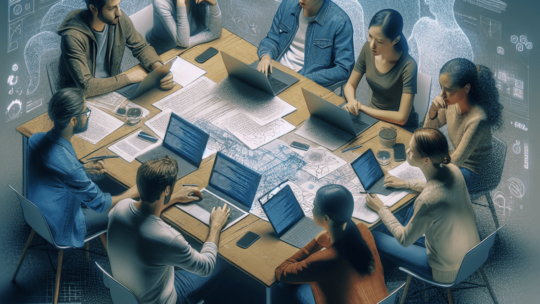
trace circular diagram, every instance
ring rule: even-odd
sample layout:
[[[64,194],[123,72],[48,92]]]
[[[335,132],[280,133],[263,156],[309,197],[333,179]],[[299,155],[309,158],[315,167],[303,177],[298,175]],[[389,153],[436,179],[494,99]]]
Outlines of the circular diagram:
[[[19,15],[23,10],[22,6],[23,5],[19,4],[17,5],[13,8],[13,12],[15,15]]]
[[[530,50],[531,49],[533,48],[533,43],[532,42],[528,42],[526,45],[526,48]]]
[[[520,154],[521,150],[520,141],[518,140],[515,141],[517,142],[513,144],[513,152],[516,154]]]
[[[520,41],[522,44],[526,44],[528,41],[526,36],[525,35],[521,35],[520,37]]]
[[[17,71],[18,69],[18,65],[17,64],[13,64],[12,69],[13,71]]]
[[[524,46],[523,48],[523,44],[519,43],[516,44],[516,49],[521,52],[522,50],[523,52]]]
[[[18,80],[18,77],[14,75],[10,75],[8,78],[8,84],[12,86],[16,84]]]
[[[8,116],[9,120],[17,118],[21,113],[22,107],[22,103],[20,102],[21,101],[17,99],[13,101],[10,104],[7,108],[6,115]]]
[[[506,181],[510,183],[508,187],[512,195],[517,198],[521,198],[524,196],[526,189],[524,183],[520,180],[514,177],[511,178]]]
[[[517,35],[512,35],[511,38],[511,42],[515,44],[516,43],[517,43],[519,39]]]

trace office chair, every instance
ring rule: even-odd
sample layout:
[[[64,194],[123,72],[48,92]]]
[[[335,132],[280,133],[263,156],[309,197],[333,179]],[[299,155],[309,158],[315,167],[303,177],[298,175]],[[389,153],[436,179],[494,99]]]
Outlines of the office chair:
[[[493,247],[497,233],[505,226],[503,225],[475,246],[468,251],[463,260],[455,280],[451,283],[439,283],[414,272],[414,270],[403,267],[399,267],[400,270],[408,274],[404,292],[400,303],[403,304],[405,301],[412,277],[414,277],[429,284],[444,288],[447,288],[448,292],[449,303],[454,304],[450,287],[458,285],[478,270],[486,284],[485,286],[481,285],[477,287],[487,287],[490,294],[494,302],[497,303],[493,292],[482,269],[481,268],[489,256],[490,250]]]
[[[390,294],[385,298],[376,304],[394,304],[397,297],[399,291],[403,289],[405,285],[405,283],[403,284],[393,292]]]
[[[105,286],[110,290],[111,296],[113,303],[118,304],[122,303],[123,304],[140,304],[140,303],[136,296],[126,287],[120,283],[115,279],[96,261],[95,263],[98,268],[102,271],[103,275],[103,281]]]
[[[10,185],[8,186],[16,193],[23,211],[24,218],[27,223],[32,229],[29,237],[21,255],[20,259],[12,279],[12,281],[15,281],[17,275],[27,251],[32,242],[36,232],[56,248],[59,249],[54,294],[53,303],[58,304],[58,298],[62,265],[63,259],[63,254],[65,249],[77,248],[75,247],[58,245],[53,238],[50,228],[45,218],[37,206],[23,196]],[[89,236],[84,240],[86,249],[88,249],[89,241],[106,232],[106,229]],[[89,263],[89,254],[86,250],[86,258]]]
[[[415,110],[418,115],[419,123],[419,127],[422,127],[424,123],[425,117],[429,109],[430,105],[430,99],[429,101],[430,96],[431,86],[432,85],[431,81],[431,77],[423,73],[418,72],[417,81],[417,93],[414,99],[414,106]]]

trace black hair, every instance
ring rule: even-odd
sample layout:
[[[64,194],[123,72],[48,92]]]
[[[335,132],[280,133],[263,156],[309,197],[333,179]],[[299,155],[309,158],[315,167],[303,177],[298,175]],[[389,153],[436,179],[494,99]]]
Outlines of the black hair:
[[[90,5],[92,5],[99,11],[97,12],[101,12],[103,8],[108,2],[110,0],[85,0],[87,7],[88,10],[90,10]]]
[[[469,93],[471,98],[469,100],[471,104],[476,104],[483,109],[487,117],[487,121],[493,130],[498,130],[503,125],[502,116],[503,105],[499,101],[499,94],[492,71],[488,67],[481,65],[476,65],[468,59],[460,58],[455,58],[444,64],[440,71],[440,74],[447,74],[451,80],[454,87],[464,88],[469,83],[471,86]]]
[[[396,45],[402,52],[408,54],[409,50],[408,44],[406,38],[403,33],[403,19],[400,13],[395,10],[391,9],[383,9],[375,14],[371,20],[368,29],[374,26],[381,26],[382,31],[384,35],[392,41],[394,41],[398,36],[402,36]]]
[[[206,27],[207,7],[208,4],[205,2],[203,2],[197,5],[194,0],[188,0],[186,1],[190,1],[190,9],[193,17],[198,28],[198,29],[202,31]]]
[[[351,219],[354,207],[354,200],[352,195],[348,189],[341,185],[332,184],[321,187],[316,194],[316,199],[318,207],[321,213],[325,214],[337,225],[341,226],[345,223],[347,223],[344,233],[344,238],[335,242],[334,245],[338,252],[344,253],[346,258],[358,272],[362,276],[373,273],[375,266],[375,261],[372,253],[362,236],[358,228]]]
[[[73,117],[82,112],[84,108],[84,90],[73,87],[68,87],[58,90],[52,97],[48,106],[48,114],[50,118],[54,123],[54,128],[60,131],[65,129],[72,117]]]
[[[431,160],[434,166],[440,166],[441,163],[445,165],[451,163],[451,157],[449,153],[449,147],[448,142],[444,134],[440,130],[432,128],[420,128],[415,130],[413,134],[415,141],[417,149],[421,157],[429,157]]]
[[[161,193],[165,190],[167,186],[171,186],[171,194],[172,194],[178,171],[178,164],[176,160],[167,156],[161,158],[147,161],[138,168],[136,178],[136,183],[141,200],[145,202],[152,203],[160,199]]]

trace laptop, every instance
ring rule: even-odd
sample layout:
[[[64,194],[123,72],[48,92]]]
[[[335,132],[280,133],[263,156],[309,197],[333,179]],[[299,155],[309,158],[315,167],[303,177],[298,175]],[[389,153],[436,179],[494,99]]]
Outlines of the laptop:
[[[358,117],[354,116],[345,110],[302,88],[303,94],[309,111],[311,115],[295,133],[299,135],[331,150],[334,151],[338,148],[357,136],[376,123],[379,120],[361,112]]]
[[[368,149],[367,151],[351,162],[351,166],[358,177],[362,185],[366,192],[384,195],[386,196],[390,194],[395,191],[386,188],[383,186],[385,177],[383,172],[372,150]]]
[[[145,93],[153,88],[159,88],[161,79],[168,75],[170,71],[172,66],[176,60],[176,58],[168,62],[156,69],[151,72],[145,77],[143,81],[139,83],[135,83],[119,89],[115,91],[122,95],[131,100],[136,98]]]
[[[275,189],[265,197],[271,197],[264,203],[260,200],[262,208],[270,222],[279,239],[289,244],[298,248],[302,248],[317,236],[324,228],[316,225],[313,219],[306,217],[291,188],[287,183],[283,187]]]
[[[250,169],[222,153],[218,151],[215,160],[207,188],[201,190],[204,199],[187,204],[177,204],[176,206],[207,225],[210,225],[210,215],[213,208],[221,207],[227,204],[230,209],[230,215],[222,231],[225,230],[248,215],[256,194],[262,175]]]
[[[197,170],[200,166],[207,143],[209,139],[209,135],[205,132],[182,118],[175,113],[171,113],[171,117],[165,135],[162,145],[148,152],[135,158],[142,163],[149,160],[161,158],[166,155],[175,159],[178,163],[179,170],[177,176],[177,180]]]
[[[221,51],[221,54],[226,68],[229,75],[234,77],[256,88],[273,96],[277,96],[280,93],[295,83],[300,80],[273,67],[273,73],[267,76],[256,69],[258,62],[254,62],[252,65],[248,65],[241,61]]]

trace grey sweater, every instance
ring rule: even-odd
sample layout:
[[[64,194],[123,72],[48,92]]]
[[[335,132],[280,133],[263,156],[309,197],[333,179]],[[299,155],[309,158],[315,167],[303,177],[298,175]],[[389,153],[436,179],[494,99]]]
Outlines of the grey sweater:
[[[186,7],[176,7],[176,0],[153,0],[154,14],[154,27],[147,32],[146,37],[147,41],[155,48],[159,55],[173,48],[178,46],[186,48],[217,39],[221,36],[222,28],[222,18],[220,9],[218,3],[214,6],[203,3],[197,5],[207,5],[206,16],[206,28],[198,28],[190,13],[188,18]]]
[[[388,208],[384,207],[379,210],[379,215],[386,226],[400,244],[406,247],[411,245],[424,234],[428,260],[435,281],[445,283],[454,281],[464,257],[469,250],[480,242],[477,228],[475,215],[461,170],[456,166],[449,163],[450,175],[445,182],[432,180],[427,183],[424,189],[417,198],[414,207],[414,213],[407,226],[403,227]]]

